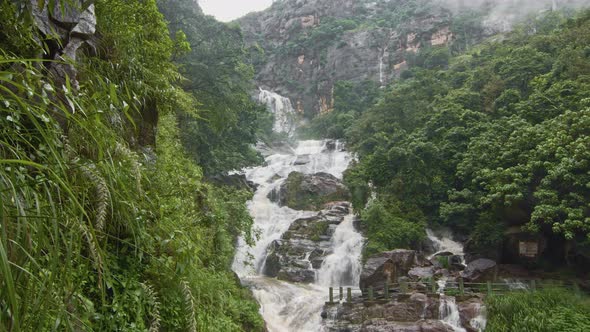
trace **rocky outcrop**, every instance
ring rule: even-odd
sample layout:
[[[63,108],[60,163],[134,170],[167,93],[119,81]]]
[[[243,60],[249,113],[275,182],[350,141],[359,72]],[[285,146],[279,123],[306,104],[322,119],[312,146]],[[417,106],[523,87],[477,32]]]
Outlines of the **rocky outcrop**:
[[[414,293],[406,296],[398,296],[389,301],[376,301],[369,304],[357,298],[350,304],[340,304],[324,307],[323,324],[326,330],[334,332],[355,331],[410,331],[451,332],[455,330],[441,321],[441,296],[434,294]],[[483,301],[481,297],[475,295],[458,299],[457,307],[461,318],[461,325],[469,332],[476,331],[470,323],[482,313]]]
[[[76,79],[77,73],[75,67],[67,61],[76,61],[78,51],[85,43],[93,47],[93,43],[90,40],[94,37],[97,22],[94,4],[87,1],[75,0],[71,1],[57,2],[44,1],[43,7],[39,7],[39,1],[35,0],[30,0],[32,12],[32,16],[36,27],[44,38],[49,49],[49,57],[58,62],[48,63],[49,70],[59,85],[65,82],[66,76],[70,79],[74,87],[77,88],[77,83]],[[47,7],[53,5],[52,11]]]
[[[280,240],[274,241],[267,250],[267,256],[263,271],[265,275],[283,280],[294,282],[312,283],[315,279],[316,271],[321,268],[323,261],[331,252],[331,237],[335,229],[350,212],[350,202],[333,202],[315,216],[296,220],[291,225],[288,231],[283,234]]]
[[[482,302],[482,299],[478,297],[474,297],[458,303],[458,307],[460,316],[461,325],[465,327],[468,332],[480,332],[483,325],[480,318],[484,310],[484,306]]]
[[[478,259],[469,263],[463,272],[461,273],[461,277],[468,281],[491,281],[497,278],[498,271],[498,267],[495,261],[488,259]]]
[[[433,278],[435,274],[436,271],[434,266],[429,266],[427,267],[415,267],[411,269],[408,273],[408,277],[413,280],[419,280]]]
[[[398,249],[396,250],[380,253],[368,258],[363,268],[360,281],[360,288],[363,290],[372,287],[376,289],[382,289],[385,283],[392,283],[397,282],[398,278],[406,275],[414,268],[418,266],[430,265],[430,263],[423,259],[417,252],[413,250]]]
[[[265,11],[251,14],[238,20],[247,43],[255,49],[261,47],[264,51],[264,57],[256,66],[256,81],[259,87],[273,90],[290,99],[293,105],[298,105],[297,109],[311,115],[330,112],[334,105],[333,90],[335,82],[343,80],[358,82],[369,80],[384,86],[403,71],[408,51],[417,52],[421,47],[430,46],[431,39],[437,46],[452,41],[452,34],[449,29],[451,13],[447,10],[435,5],[418,15],[407,15],[397,28],[374,24],[377,20],[385,19],[384,13],[393,12],[408,5],[402,0],[377,2],[344,0],[288,0],[277,2]],[[359,29],[355,21],[364,27]]]
[[[273,191],[268,195],[271,201],[277,202],[282,206],[287,206],[296,210],[301,210],[316,211],[320,209],[327,203],[333,201],[345,201],[350,199],[350,194],[347,188],[343,185],[339,179],[328,173],[319,173],[308,175],[297,172],[292,172],[278,190]],[[304,163],[304,158],[298,161]]]
[[[272,90],[290,99],[297,110],[310,116],[331,111],[334,106],[333,90],[335,82],[344,80],[353,82],[372,81],[384,87],[410,66],[416,54],[425,48],[447,46],[456,42],[473,44],[492,35],[510,30],[515,23],[532,13],[551,8],[552,0],[467,0],[423,1],[415,2],[403,0],[373,1],[339,0],[278,0],[267,10],[251,14],[238,20],[247,43],[255,54],[259,54],[254,61],[256,66],[256,82],[259,87]],[[467,36],[464,30],[455,31],[454,16],[465,8],[478,8],[480,27],[470,29]],[[583,0],[560,0],[561,6],[575,5]]]

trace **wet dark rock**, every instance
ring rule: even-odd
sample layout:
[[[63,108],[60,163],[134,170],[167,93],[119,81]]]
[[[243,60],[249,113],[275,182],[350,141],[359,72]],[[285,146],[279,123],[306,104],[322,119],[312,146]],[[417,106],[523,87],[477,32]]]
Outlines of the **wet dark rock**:
[[[422,266],[427,263],[420,259],[418,254],[413,250],[398,249],[396,250],[380,253],[373,256],[368,259],[365,264],[361,276],[360,285],[361,289],[365,289],[371,286],[377,289],[381,289],[386,282],[392,283],[397,281],[399,277],[406,276],[413,267]]]
[[[292,172],[278,190],[271,192],[268,196],[271,201],[277,202],[282,206],[287,206],[293,209],[298,210],[319,211],[326,202],[336,201],[345,201],[350,199],[350,194],[348,190],[339,179],[328,173],[319,173],[308,175],[297,172]]]
[[[325,146],[326,150],[331,151],[335,151],[337,146],[337,145],[336,141],[330,140],[331,141],[327,141]]]
[[[292,268],[283,269],[278,273],[277,278],[281,280],[284,280],[292,282],[305,283],[313,283],[315,280],[315,271],[310,269],[302,269],[298,267]]]
[[[314,282],[316,271],[320,269],[325,259],[331,252],[331,237],[335,229],[349,213],[350,202],[333,202],[326,205],[326,209],[311,217],[295,220],[279,240],[273,242],[267,249],[267,257],[263,271],[265,275],[287,281],[309,283]]]
[[[453,253],[449,251],[442,251],[444,252],[439,252],[433,255],[433,258],[440,257],[444,257],[453,256]]]
[[[368,306],[357,298],[354,299],[352,304],[338,305],[324,308],[328,313],[328,318],[324,320],[324,325],[327,331],[337,332],[344,331],[438,331],[452,331],[450,328],[438,320],[440,303],[438,297],[434,296],[428,296],[422,293],[415,293],[408,297],[393,299],[388,302],[376,302]]]
[[[465,301],[457,303],[459,311],[461,323],[464,328],[469,332],[479,332],[478,326],[473,326],[471,325],[474,319],[478,317],[481,314],[483,306],[483,299],[479,297],[474,297]]]
[[[309,164],[310,162],[310,156],[308,155],[299,155],[295,161],[294,164],[296,166]]]
[[[267,255],[264,267],[263,272],[266,276],[273,277],[277,277],[281,269],[281,265],[279,252],[280,248],[280,241],[273,241],[267,249]]]
[[[468,281],[483,281],[494,280],[497,275],[497,265],[495,261],[488,259],[478,259],[469,263],[463,272],[461,272],[461,277]]]
[[[450,256],[448,261],[451,269],[456,270],[464,270],[465,266],[463,263],[463,260],[461,256],[459,255],[453,255],[451,256]]]
[[[439,320],[440,314],[441,301],[439,294],[431,295],[418,292],[407,296],[395,296],[389,301],[378,301],[368,304],[357,297],[349,304],[340,304],[324,307],[323,312],[326,312],[328,317],[323,320],[323,324],[326,330],[331,332],[350,331],[411,331],[450,332],[454,330]],[[469,332],[473,331],[470,321],[480,314],[483,303],[482,296],[466,296],[456,299],[461,319],[462,326]]]

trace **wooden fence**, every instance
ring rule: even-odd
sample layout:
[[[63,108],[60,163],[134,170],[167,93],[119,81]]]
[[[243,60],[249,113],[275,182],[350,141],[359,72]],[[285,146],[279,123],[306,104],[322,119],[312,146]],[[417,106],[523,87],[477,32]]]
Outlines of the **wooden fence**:
[[[433,279],[425,281],[415,282],[401,281],[397,283],[386,283],[381,287],[377,288],[371,287],[364,289],[349,287],[329,288],[329,301],[325,304],[352,303],[353,298],[352,295],[353,291],[362,293],[363,301],[388,300],[401,294],[407,294],[412,290],[417,290],[429,294],[440,295],[457,296],[472,295],[476,294],[493,295],[522,291],[534,291],[544,288],[557,288],[567,289],[581,295],[582,291],[578,284],[574,282],[567,282],[552,280],[545,280],[541,281],[537,280],[520,280],[500,282],[489,282],[480,283],[466,282],[462,279],[446,282],[441,286]]]

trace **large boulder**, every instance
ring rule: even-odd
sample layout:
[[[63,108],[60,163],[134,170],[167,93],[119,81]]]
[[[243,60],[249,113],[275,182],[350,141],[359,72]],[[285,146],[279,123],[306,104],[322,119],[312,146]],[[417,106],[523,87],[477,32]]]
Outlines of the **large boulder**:
[[[481,258],[473,261],[468,264],[464,271],[461,272],[461,277],[468,281],[483,281],[494,280],[497,276],[497,270],[498,268],[496,262],[489,259]]]
[[[326,205],[323,210],[314,216],[295,220],[279,240],[274,241],[267,249],[267,255],[263,270],[265,275],[287,281],[294,282],[310,283],[314,282],[316,273],[321,267],[325,259],[332,251],[331,239],[335,229],[350,212],[350,202],[333,202]]]
[[[287,206],[293,209],[298,210],[318,211],[327,203],[333,201],[345,201],[350,200],[350,194],[348,190],[339,179],[332,175],[327,173],[319,173],[308,175],[297,172],[291,172],[286,180],[277,191],[272,191],[268,196],[271,201],[277,202],[282,206]]]
[[[433,266],[430,266],[426,267],[415,267],[411,269],[408,273],[408,277],[413,280],[417,280],[433,278],[433,277],[435,273],[435,267]]]
[[[440,321],[440,300],[438,296],[428,296],[422,293],[415,293],[408,297],[399,298],[394,301],[384,302],[378,301],[368,305],[359,298],[354,298],[352,303],[341,305],[324,307],[322,315],[324,330],[333,332],[352,331],[386,331],[449,332],[454,330]]]
[[[474,297],[465,301],[458,303],[458,308],[460,316],[461,325],[469,332],[477,332],[482,331],[485,327],[485,316],[486,316],[484,303],[482,298],[478,297]]]
[[[94,44],[91,39],[95,38],[97,19],[95,13],[95,6],[87,1],[75,0],[60,2],[29,0],[34,25],[43,37],[37,41],[48,53],[44,55],[49,57],[56,62],[47,62],[46,65],[56,85],[65,84],[66,80],[70,81],[74,90],[79,90],[76,67],[67,60],[76,61],[78,52],[86,44],[92,48]],[[50,11],[49,4],[54,6]]]
[[[413,250],[398,249],[393,251],[383,252],[370,257],[364,265],[360,280],[360,288],[363,290],[371,286],[377,289],[383,288],[385,283],[389,283],[396,282],[399,277],[406,276],[413,267],[424,265],[418,254]]]

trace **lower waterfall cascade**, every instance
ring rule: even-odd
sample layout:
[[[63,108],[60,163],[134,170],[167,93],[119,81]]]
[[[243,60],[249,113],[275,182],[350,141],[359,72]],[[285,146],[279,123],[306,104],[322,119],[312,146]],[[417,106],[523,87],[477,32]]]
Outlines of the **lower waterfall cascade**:
[[[360,278],[361,266],[360,258],[364,239],[354,228],[352,215],[347,216],[335,229],[331,239],[331,252],[325,259],[323,264],[316,272],[316,281],[311,284],[299,284],[286,282],[264,276],[263,273],[268,247],[272,242],[279,239],[289,228],[292,222],[298,219],[316,215],[318,212],[304,211],[296,211],[273,202],[267,197],[269,193],[280,186],[291,172],[296,171],[306,174],[326,172],[340,179],[352,158],[349,153],[345,151],[340,143],[325,141],[300,141],[290,153],[284,151],[274,152],[266,157],[266,162],[264,166],[247,169],[245,173],[248,180],[257,184],[258,188],[248,206],[255,223],[254,227],[260,234],[255,246],[250,247],[240,238],[233,268],[244,284],[250,287],[261,306],[261,312],[270,331],[321,331],[321,310],[328,296],[327,286],[357,286]],[[308,162],[302,165],[295,160],[305,155]],[[329,143],[336,146],[328,147]]]
[[[361,255],[365,240],[354,226],[355,217],[351,212],[337,225],[332,225],[327,252],[320,266],[313,268],[310,260],[311,250],[298,259],[298,263],[306,265],[308,269],[312,269],[315,276],[311,283],[293,283],[266,276],[265,269],[272,245],[281,239],[295,221],[316,216],[319,211],[298,211],[274,202],[270,198],[273,193],[280,193],[279,189],[291,172],[298,172],[309,175],[321,172],[329,174],[341,180],[353,157],[346,150],[342,142],[326,140],[308,140],[296,142],[290,146],[282,145],[277,148],[263,146],[265,162],[262,166],[248,168],[243,171],[247,179],[256,185],[256,190],[247,207],[254,221],[254,230],[258,236],[254,245],[249,246],[243,238],[239,238],[236,253],[232,267],[244,285],[250,288],[261,307],[260,311],[270,332],[303,332],[326,331],[321,315],[324,305],[328,299],[328,287],[345,287],[358,288],[362,270]],[[288,98],[261,89],[259,98],[275,115],[275,132],[288,132],[290,127],[288,115],[294,111]],[[458,308],[454,297],[441,295],[439,320],[457,332],[466,331],[461,326]],[[452,240],[451,234],[436,234],[431,230],[426,231],[436,253],[449,252],[463,257],[463,245]],[[473,326],[481,327],[481,332],[485,327],[485,308],[481,307],[480,316],[473,322]],[[439,291],[444,289],[446,280],[439,280]]]

